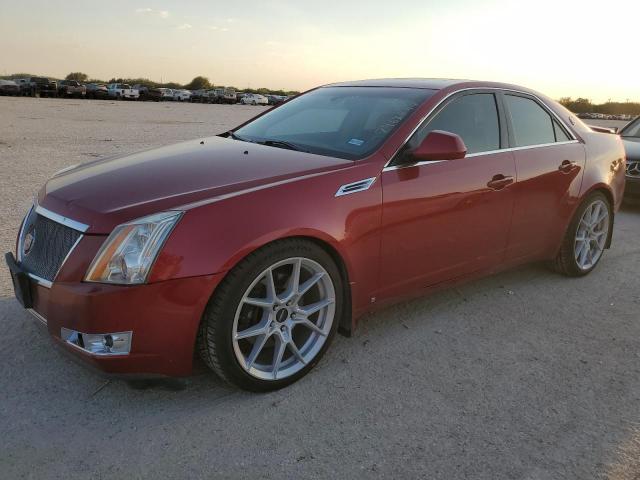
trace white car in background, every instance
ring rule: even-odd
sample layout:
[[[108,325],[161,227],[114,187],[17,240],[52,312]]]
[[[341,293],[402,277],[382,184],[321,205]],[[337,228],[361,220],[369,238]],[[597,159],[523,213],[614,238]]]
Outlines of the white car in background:
[[[175,89],[177,90],[173,90],[173,97],[174,101],[190,101],[192,95],[190,91],[182,89]]]
[[[137,100],[139,97],[139,90],[131,88],[130,84],[113,83],[107,85],[108,96],[117,99],[126,99]]]
[[[174,99],[174,90],[167,88],[158,88],[158,89],[161,93],[160,101],[173,101]]]
[[[243,96],[240,103],[247,105],[268,105],[268,98],[262,95],[258,94],[252,94],[250,93]]]

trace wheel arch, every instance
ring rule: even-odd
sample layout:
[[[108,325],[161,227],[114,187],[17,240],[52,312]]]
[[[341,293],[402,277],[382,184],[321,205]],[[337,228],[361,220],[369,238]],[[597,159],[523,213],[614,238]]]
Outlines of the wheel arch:
[[[608,236],[605,248],[610,248],[612,241],[613,229],[615,221],[616,207],[615,199],[612,190],[609,185],[603,183],[601,184],[597,184],[593,186],[585,192],[577,206],[576,207],[576,211],[578,207],[586,198],[595,193],[602,193],[606,197],[610,204],[611,210],[611,226],[608,233]]]
[[[331,244],[316,237],[306,236],[296,236],[288,238],[295,238],[307,241],[313,243],[330,255],[336,264],[341,275],[342,282],[343,296],[345,300],[345,307],[343,310],[343,314],[338,327],[338,332],[345,336],[350,337],[352,333],[352,310],[351,287],[349,273],[345,262],[341,254]]]
[[[307,232],[292,235],[280,236],[261,243],[257,246],[242,249],[240,254],[234,256],[231,262],[225,265],[224,276],[211,293],[210,298],[215,295],[219,287],[224,281],[228,274],[241,262],[250,255],[273,244],[284,241],[293,239],[304,240],[317,246],[326,252],[330,256],[337,266],[341,276],[343,293],[345,301],[342,318],[338,327],[338,332],[343,335],[349,337],[351,336],[353,329],[352,295],[351,278],[346,260],[339,250],[331,241],[316,235]]]

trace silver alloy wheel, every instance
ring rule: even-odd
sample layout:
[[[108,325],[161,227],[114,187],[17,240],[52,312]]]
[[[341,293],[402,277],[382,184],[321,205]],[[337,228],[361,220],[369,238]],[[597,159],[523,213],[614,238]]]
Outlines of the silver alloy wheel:
[[[234,352],[241,367],[252,376],[265,380],[279,380],[293,375],[311,362],[321,350],[327,339],[333,325],[335,313],[335,289],[329,273],[318,263],[305,257],[294,257],[277,262],[258,275],[246,290],[236,310],[232,331]]]
[[[609,209],[603,200],[597,199],[586,208],[581,218],[576,232],[574,252],[576,262],[579,268],[583,270],[587,270],[593,267],[599,260],[605,248],[610,226]]]

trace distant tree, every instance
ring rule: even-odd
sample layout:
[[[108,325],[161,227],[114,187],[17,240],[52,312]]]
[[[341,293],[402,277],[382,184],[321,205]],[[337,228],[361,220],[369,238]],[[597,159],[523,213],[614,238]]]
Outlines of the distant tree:
[[[212,86],[208,78],[203,76],[197,76],[189,83],[184,88],[191,90],[208,89],[212,87]]]
[[[582,113],[593,112],[595,111],[595,107],[589,99],[583,98],[578,98],[574,100],[570,97],[564,97],[559,100],[561,104],[571,111],[575,113]]]
[[[67,80],[74,80],[80,82],[86,82],[88,79],[88,75],[84,73],[80,72],[71,72],[64,78]]]

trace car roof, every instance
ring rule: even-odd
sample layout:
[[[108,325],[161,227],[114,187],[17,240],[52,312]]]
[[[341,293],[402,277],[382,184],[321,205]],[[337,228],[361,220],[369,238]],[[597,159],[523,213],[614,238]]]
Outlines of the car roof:
[[[349,86],[372,87],[416,88],[436,90],[441,90],[449,88],[492,88],[511,89],[534,94],[537,93],[529,89],[519,86],[506,83],[460,79],[426,78],[388,78],[386,79],[375,79],[341,82],[325,85],[323,87],[345,87]]]
[[[467,80],[429,78],[389,78],[385,79],[373,79],[341,82],[330,84],[324,86],[355,86],[378,87],[416,88],[434,89],[438,90],[460,83],[465,83],[469,81]]]

